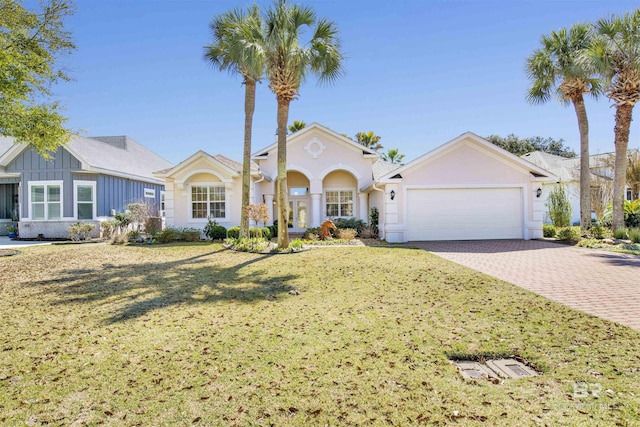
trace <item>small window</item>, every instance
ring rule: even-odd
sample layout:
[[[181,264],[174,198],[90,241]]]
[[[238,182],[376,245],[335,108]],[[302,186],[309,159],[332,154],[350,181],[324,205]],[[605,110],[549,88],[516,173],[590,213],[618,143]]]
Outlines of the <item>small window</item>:
[[[332,190],[330,191],[326,191],[325,195],[326,199],[326,216],[331,217],[349,217],[353,216],[353,190]]]
[[[289,190],[289,196],[306,196],[308,192],[308,188],[300,187],[291,187]]]
[[[152,189],[145,188],[144,191],[144,197],[147,198],[155,198],[155,191],[156,190]]]
[[[79,220],[91,220],[96,218],[96,183],[92,181],[74,181],[75,209],[75,217]]]

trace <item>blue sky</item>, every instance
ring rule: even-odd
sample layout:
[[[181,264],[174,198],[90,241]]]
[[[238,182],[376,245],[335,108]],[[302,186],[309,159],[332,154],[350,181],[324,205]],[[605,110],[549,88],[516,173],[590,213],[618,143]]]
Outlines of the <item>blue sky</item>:
[[[321,0],[304,2],[314,7],[318,14],[337,23],[346,57],[344,77],[331,86],[319,86],[312,77],[302,87],[299,99],[291,103],[290,120],[315,121],[346,135],[371,130],[382,136],[381,142],[386,148],[399,148],[408,161],[469,130],[485,137],[491,134],[563,138],[567,145],[578,151],[578,133],[574,110],[553,100],[542,106],[529,105],[524,97],[529,83],[523,70],[526,57],[538,46],[540,36],[558,28],[632,10],[638,4],[631,1],[558,0],[554,1],[420,1],[416,0],[378,1]],[[211,40],[208,25],[211,18],[232,8],[250,5],[246,1],[160,0],[77,0],[77,13],[66,22],[79,48],[61,62],[75,80],[55,87],[56,96],[65,104],[70,126],[86,135],[129,135],[175,164],[200,150],[241,160],[243,133],[243,87],[239,77],[213,70],[202,58],[203,47]],[[613,152],[613,109],[606,98],[587,102],[591,131],[591,153]],[[276,126],[276,100],[264,82],[258,89],[254,126],[253,152],[272,143]],[[640,129],[637,120],[632,123],[630,147],[638,147]],[[267,1],[256,2],[265,10],[271,3]]]

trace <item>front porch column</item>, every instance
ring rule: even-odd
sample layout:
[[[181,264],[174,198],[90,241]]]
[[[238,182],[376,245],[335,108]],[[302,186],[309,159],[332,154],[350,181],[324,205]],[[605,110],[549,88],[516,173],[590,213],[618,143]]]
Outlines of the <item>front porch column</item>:
[[[366,193],[360,193],[358,194],[359,198],[359,218],[365,222],[368,223],[368,198],[368,194]]]
[[[273,214],[273,200],[274,196],[272,195],[265,194],[264,197],[265,203],[270,220],[271,218],[271,222],[272,224],[274,219]]]
[[[321,198],[321,194],[316,193],[311,195],[312,209],[312,215],[310,223],[310,227],[314,228],[320,226],[321,216],[321,208],[320,204]]]

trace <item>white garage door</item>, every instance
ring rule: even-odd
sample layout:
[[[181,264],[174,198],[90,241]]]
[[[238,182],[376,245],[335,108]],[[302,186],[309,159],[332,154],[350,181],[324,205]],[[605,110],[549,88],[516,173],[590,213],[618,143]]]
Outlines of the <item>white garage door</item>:
[[[407,189],[407,235],[409,241],[430,240],[453,240],[518,239],[523,238],[523,213],[521,188],[483,188],[479,189]]]

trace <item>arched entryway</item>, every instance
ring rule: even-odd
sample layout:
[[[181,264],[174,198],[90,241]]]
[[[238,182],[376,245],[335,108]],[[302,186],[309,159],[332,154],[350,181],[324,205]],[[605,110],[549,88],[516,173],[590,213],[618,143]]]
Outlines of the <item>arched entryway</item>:
[[[308,178],[302,173],[294,171],[287,172],[288,196],[288,227],[291,232],[303,232],[309,226],[310,214],[310,195],[309,191],[310,183]]]
[[[322,215],[326,218],[349,218],[358,216],[357,204],[358,196],[358,181],[350,172],[343,170],[336,170],[326,175],[322,182],[323,193],[322,202]]]

